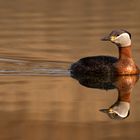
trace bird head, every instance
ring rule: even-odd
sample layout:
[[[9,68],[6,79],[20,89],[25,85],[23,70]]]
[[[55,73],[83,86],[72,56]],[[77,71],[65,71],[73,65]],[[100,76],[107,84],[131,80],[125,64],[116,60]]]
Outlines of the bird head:
[[[120,47],[127,47],[131,45],[131,35],[128,31],[120,29],[116,30],[113,30],[112,32],[101,39],[103,41],[110,41]]]

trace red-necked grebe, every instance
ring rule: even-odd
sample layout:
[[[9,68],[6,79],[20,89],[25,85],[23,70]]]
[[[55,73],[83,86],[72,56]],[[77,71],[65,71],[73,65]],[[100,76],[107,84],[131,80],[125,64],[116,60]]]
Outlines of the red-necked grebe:
[[[135,75],[140,73],[138,72],[140,72],[133,59],[132,56],[131,47],[132,49],[131,40],[131,35],[128,31],[119,29],[120,30],[114,30],[108,35],[103,38],[102,37],[102,41],[110,41],[115,44],[118,48],[119,52],[119,56],[118,58],[110,56],[99,56],[87,57],[83,58],[76,62],[72,64],[70,70],[71,70],[71,74],[76,75],[113,75]]]

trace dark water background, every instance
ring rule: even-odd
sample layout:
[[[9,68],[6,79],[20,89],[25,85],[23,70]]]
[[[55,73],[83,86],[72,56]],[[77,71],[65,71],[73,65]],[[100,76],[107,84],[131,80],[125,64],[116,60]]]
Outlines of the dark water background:
[[[106,140],[124,140],[139,139],[140,123],[140,81],[134,86],[131,96],[131,111],[130,115],[127,119],[119,121],[112,120],[107,116],[99,111],[99,109],[110,106],[116,100],[118,95],[116,90],[104,90],[88,88],[81,85],[75,80],[70,77],[67,70],[72,62],[76,61],[82,57],[102,54],[118,56],[117,48],[110,43],[100,41],[101,37],[112,30],[117,28],[126,29],[132,33],[133,51],[133,56],[137,64],[140,66],[140,58],[139,60],[140,48],[139,46],[140,42],[140,22],[139,18],[140,10],[140,2],[135,0],[127,1],[129,0],[83,0],[79,1],[71,0],[23,0],[1,0],[0,3],[0,85],[0,139],[3,140],[83,140],[91,139]]]

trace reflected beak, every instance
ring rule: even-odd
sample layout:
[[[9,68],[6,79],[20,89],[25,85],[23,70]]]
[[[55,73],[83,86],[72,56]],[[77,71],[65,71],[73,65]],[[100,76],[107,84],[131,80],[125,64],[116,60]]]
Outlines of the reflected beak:
[[[104,113],[108,113],[109,111],[109,109],[100,109],[99,111],[103,112]]]
[[[113,108],[108,108],[110,109],[100,109],[101,112],[109,114],[114,113],[112,109]]]

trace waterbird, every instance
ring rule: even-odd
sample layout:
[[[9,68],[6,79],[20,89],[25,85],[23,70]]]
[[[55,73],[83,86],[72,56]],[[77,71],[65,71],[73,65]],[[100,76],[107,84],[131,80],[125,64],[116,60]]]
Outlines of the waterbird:
[[[84,75],[100,75],[98,76],[105,75],[136,75],[140,73],[140,71],[138,67],[135,63],[133,59],[132,54],[131,47],[132,49],[131,38],[131,33],[123,29],[116,29],[118,30],[114,30],[110,33],[101,39],[103,41],[109,41],[113,43],[118,47],[119,53],[119,57],[107,56],[94,56],[81,58],[81,59],[71,65],[70,69],[71,75],[81,76]]]

